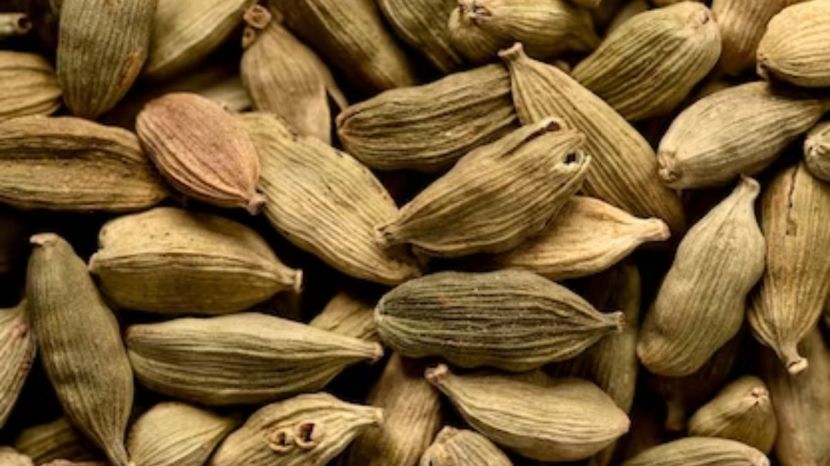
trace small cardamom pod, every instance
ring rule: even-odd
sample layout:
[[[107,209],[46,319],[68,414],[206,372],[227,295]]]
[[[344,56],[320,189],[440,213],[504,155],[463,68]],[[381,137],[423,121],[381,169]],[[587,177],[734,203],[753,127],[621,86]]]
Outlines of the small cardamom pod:
[[[712,12],[717,22],[722,41],[722,49],[718,68],[729,75],[738,75],[749,69],[754,69],[757,49],[771,19],[787,5],[787,0],[767,0],[763,1],[749,0],[712,0]]]
[[[31,330],[25,310],[25,299],[18,306],[8,309],[0,309],[0,430],[2,428],[15,405],[24,383],[35,358],[36,352],[35,338]]]
[[[378,0],[378,5],[386,19],[400,38],[414,49],[422,54],[439,70],[444,73],[448,73],[458,68],[463,64],[463,60],[453,47],[450,41],[447,19],[457,4],[457,0]]]
[[[374,304],[367,301],[348,292],[342,291],[334,296],[317,316],[309,322],[310,326],[331,332],[363,340],[379,342],[373,311]]]
[[[808,132],[804,145],[804,158],[806,166],[812,175],[826,182],[830,182],[830,122],[821,122]]]
[[[62,92],[54,71],[47,60],[36,54],[11,51],[0,51],[0,122],[13,118],[30,115],[48,115],[60,108]]]
[[[626,460],[621,466],[770,466],[769,459],[763,453],[752,447],[733,440],[701,437],[688,437],[657,446],[647,450],[631,459]]]
[[[473,431],[446,426],[438,434],[421,459],[420,466],[514,466],[509,458],[495,445],[487,438]]]
[[[4,466],[35,466],[31,458],[25,455],[20,453],[9,447],[0,447],[0,463]]]
[[[97,452],[67,418],[62,417],[50,422],[36,425],[23,429],[14,442],[14,448],[30,457],[38,466],[50,461],[58,459],[66,459],[76,461],[92,460],[98,457]]]

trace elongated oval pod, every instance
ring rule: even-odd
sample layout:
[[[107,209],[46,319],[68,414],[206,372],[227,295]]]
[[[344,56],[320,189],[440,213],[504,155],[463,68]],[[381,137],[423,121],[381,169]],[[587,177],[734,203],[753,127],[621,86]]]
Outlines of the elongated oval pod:
[[[65,459],[77,461],[93,460],[99,456],[95,449],[72,424],[67,418],[61,417],[51,422],[35,425],[22,430],[15,440],[13,445],[15,449],[28,456],[38,465],[57,459]]]
[[[346,447],[353,439],[369,429],[382,424],[383,409],[346,403],[326,393],[300,394],[293,398],[265,406],[254,413],[244,425],[225,439],[211,459],[207,466],[325,466]]]
[[[8,309],[0,309],[0,429],[2,428],[15,405],[24,383],[33,364],[36,354],[35,338],[30,326],[25,310],[25,300],[15,307]]]
[[[673,122],[660,142],[658,153],[659,176],[670,187],[680,189],[710,187],[729,183],[739,175],[753,176],[771,164],[788,144],[815,124],[825,110],[819,100],[792,94],[774,93],[766,82],[753,82],[724,89],[701,99],[685,109]]]
[[[25,455],[20,453],[9,447],[0,447],[0,464],[7,466],[34,466],[32,459]]]
[[[373,314],[374,303],[345,291],[341,291],[336,294],[326,305],[322,311],[309,322],[310,326],[331,332],[368,341],[379,341]]]
[[[804,145],[804,158],[807,168],[812,175],[826,182],[830,182],[830,122],[822,122],[817,125],[808,132]]]
[[[41,360],[65,413],[75,426],[106,454],[113,466],[126,466],[130,463],[124,445],[124,437],[133,401],[133,373],[121,338],[118,322],[99,294],[83,262],[64,239],[51,232],[32,236],[33,251],[29,260],[26,289],[27,311],[36,335]]]
[[[513,466],[512,462],[500,449],[484,436],[473,431],[446,426],[439,432],[434,441],[422,456],[419,466]]]
[[[816,325],[822,313],[830,288],[830,262],[815,252],[830,248],[830,186],[810,175],[802,163],[780,172],[767,187],[761,201],[761,223],[767,245],[766,261],[767,266],[758,290],[754,295],[748,313],[748,320],[757,339],[774,350],[791,374],[796,374],[807,369],[808,360],[798,353],[797,345]]]
[[[763,453],[752,447],[736,441],[717,438],[695,437],[689,437],[670,442],[650,449],[624,462],[621,466],[770,466],[770,461]]]
[[[731,75],[737,75],[748,69],[754,69],[758,45],[767,29],[770,19],[787,6],[787,0],[767,0],[763,1],[747,0],[712,0],[712,12],[717,22],[722,41],[722,49],[718,67],[724,72]]]
[[[254,404],[320,389],[348,365],[363,360],[378,360],[382,355],[382,348],[377,344],[335,334],[295,322],[259,313],[239,313],[225,316],[206,318],[182,318],[160,323],[131,325],[128,329],[126,339],[129,355],[139,380],[149,388],[167,395],[208,405]]]
[[[60,108],[62,92],[54,70],[47,60],[36,54],[12,51],[0,51],[0,122],[13,118],[30,115],[48,115]]]
[[[552,116],[563,119],[567,125],[580,131],[586,136],[584,151],[592,157],[592,167],[586,178],[583,189],[589,195],[600,198],[637,216],[662,218],[676,232],[684,229],[683,212],[677,196],[661,183],[655,175],[657,168],[653,151],[644,138],[611,107],[558,68],[529,58],[523,51],[521,43],[499,53],[509,66],[512,82],[512,94],[518,115],[523,124],[537,122]]]
[[[460,67],[463,63],[463,59],[452,46],[449,35],[447,21],[452,11],[458,5],[457,0],[378,0],[378,5],[385,17],[396,33],[401,39],[423,55],[439,70],[444,73],[448,73]]]

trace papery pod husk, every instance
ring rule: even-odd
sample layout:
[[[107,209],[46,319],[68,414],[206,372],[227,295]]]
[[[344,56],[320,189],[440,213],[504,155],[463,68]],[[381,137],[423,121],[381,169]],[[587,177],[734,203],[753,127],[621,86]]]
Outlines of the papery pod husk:
[[[764,382],[755,376],[744,376],[727,385],[719,394],[695,413],[689,420],[688,433],[692,436],[725,438],[735,440],[758,449],[765,454],[769,454],[775,442],[777,431],[777,423],[769,392]]]
[[[373,313],[374,304],[362,298],[341,290],[331,299],[320,313],[309,322],[310,326],[322,329],[327,331],[368,341],[380,341],[377,331]]]
[[[339,335],[295,322],[259,313],[239,313],[209,318],[182,318],[154,324],[136,324],[128,328],[126,338],[128,352],[138,379],[150,389],[180,399],[210,405],[256,404],[320,389],[347,366],[362,360],[377,360],[383,355],[379,344]]]
[[[482,373],[465,375],[454,374],[443,364],[426,371],[426,378],[449,398],[461,416],[468,424],[491,440],[527,458],[553,462],[585,459],[607,446],[628,430],[629,422],[627,417],[603,391],[590,382],[573,378],[553,379],[541,373],[513,374]]]
[[[260,161],[255,147],[251,139],[237,119],[217,103],[199,95],[190,93],[171,93],[149,102],[139,114],[136,121],[136,129],[141,143],[163,176],[181,193],[212,205],[229,208],[244,208],[253,214],[257,213],[265,202],[263,196],[255,191],[260,174]]]
[[[485,259],[486,263],[491,266],[518,268],[531,271],[553,280],[581,277],[601,272],[619,262],[645,242],[667,240],[670,235],[668,227],[662,220],[655,218],[641,219],[598,199],[585,196],[572,196],[542,233],[529,239],[510,251]]]
[[[44,233],[32,236],[33,251],[29,260],[26,289],[26,309],[36,336],[40,358],[65,413],[75,426],[106,454],[113,466],[127,466],[129,462],[123,441],[133,401],[133,375],[116,318],[104,302],[86,268],[86,264],[74,252],[71,245],[55,234]]]
[[[385,250],[375,243],[375,226],[394,220],[398,213],[397,207],[387,191],[370,170],[349,155],[318,140],[293,134],[277,117],[262,113],[250,113],[241,116],[241,122],[250,134],[259,153],[263,169],[259,185],[267,200],[264,213],[275,229],[298,247],[315,255],[334,268],[350,276],[389,285],[400,283],[420,273],[414,262],[405,252]]]
[[[754,179],[743,177],[730,194],[713,208],[689,230],[679,245],[675,258],[641,327],[637,349],[638,358],[652,373],[672,377],[688,376],[700,369],[713,354],[739,332],[744,321],[748,295],[763,274],[765,261],[765,245],[764,238],[755,216],[755,201],[760,192],[760,185]]]
[[[236,427],[238,421],[180,402],[163,402],[157,404],[139,417],[132,425],[128,434],[127,447],[135,466],[203,466],[215,449],[228,433]]]
[[[207,466],[324,466],[348,446],[352,440],[365,432],[382,424],[383,409],[346,403],[326,393],[301,394],[290,399],[268,405],[255,412],[244,425],[225,439],[211,459]]]
[[[528,54],[534,58],[547,59],[566,52],[590,52],[601,42],[595,32],[590,13],[566,0],[458,0],[458,6],[451,12],[448,25],[451,42],[454,48],[473,63],[484,63],[498,60],[498,51],[517,42],[522,42]]]
[[[822,122],[817,125],[808,132],[804,145],[804,158],[807,170],[814,176],[826,182],[830,182],[830,122]]]
[[[749,69],[754,69],[757,48],[766,30],[770,19],[787,6],[787,0],[713,0],[711,8],[719,29],[722,41],[722,49],[718,67],[722,71],[731,75],[738,75]]]
[[[142,76],[157,81],[171,78],[197,64],[231,36],[241,22],[244,11],[253,4],[256,0],[157,0],[158,4],[153,21],[152,36],[149,54]]]
[[[52,421],[23,429],[14,441],[14,448],[32,458],[36,465],[40,465],[56,459],[65,459],[77,461],[92,460],[99,456],[95,450],[67,418],[62,417]]]
[[[450,167],[461,157],[477,147],[493,142],[517,128],[518,121],[511,99],[510,81],[508,73],[502,65],[493,64],[468,71],[451,74],[431,84],[387,91],[372,98],[349,107],[336,118],[338,133],[345,150],[370,167],[380,170],[394,170],[411,169],[426,172],[442,171]]]
[[[606,32],[606,36],[617,29],[629,20],[650,9],[650,6],[647,0],[628,0],[616,13],[607,27]]]
[[[439,432],[434,441],[425,452],[419,464],[421,466],[514,466],[509,458],[494,444],[484,436],[473,431],[446,426]]]
[[[382,409],[384,414],[382,425],[361,435],[352,443],[344,454],[339,466],[417,466],[422,455],[429,446],[442,424],[443,418],[440,395],[423,377],[425,366],[422,362],[405,358],[396,353],[392,355],[380,378],[372,388],[366,400],[367,404]]]
[[[513,98],[520,120],[525,124],[542,120],[551,116],[561,118],[570,126],[584,133],[586,137],[584,151],[592,157],[592,166],[582,188],[586,194],[597,197],[640,217],[657,217],[663,219],[674,232],[682,231],[685,223],[681,205],[677,195],[662,184],[655,174],[657,166],[653,150],[642,136],[610,106],[556,67],[528,58],[522,50],[521,44],[516,44],[510,49],[499,53],[509,66],[512,79]]]
[[[50,63],[38,54],[10,51],[0,51],[0,122],[13,118],[30,115],[48,115],[60,108],[62,92],[55,73]]]
[[[20,209],[34,209],[120,212],[144,209],[153,206],[166,197],[167,193],[133,133],[119,128],[105,126],[75,117],[28,116],[0,123],[0,201]]]
[[[354,86],[373,93],[378,91],[400,87],[411,86],[417,83],[417,65],[411,61],[392,33],[387,28],[377,5],[374,0],[269,0],[271,5],[284,15],[286,26],[342,72]]]
[[[830,250],[830,185],[814,178],[802,163],[780,172],[766,188],[761,200],[761,225],[767,244],[766,270],[748,311],[748,320],[757,339],[774,350],[792,375],[807,370],[808,360],[799,353],[797,345],[816,325],[823,311],[830,288],[830,264],[819,251]]]
[[[99,249],[89,260],[89,270],[99,278],[102,291],[119,306],[131,309],[167,314],[222,314],[244,310],[271,297],[280,291],[293,290],[298,293],[302,285],[302,272],[283,265],[262,237],[254,230],[242,224],[211,214],[192,212],[172,207],[159,207],[145,212],[119,217],[104,224],[99,233]]]
[[[378,0],[378,5],[385,17],[400,39],[422,54],[441,72],[448,73],[460,67],[463,63],[463,59],[451,45],[447,21],[451,12],[458,4],[458,0]]]
[[[623,312],[600,313],[591,304],[566,288],[530,272],[506,269],[487,273],[441,272],[408,281],[384,295],[375,309],[375,318],[380,336],[384,343],[407,357],[420,358],[431,356],[440,356],[456,366],[467,368],[486,366],[517,372],[538,368],[545,364],[574,357],[607,335],[621,331],[624,326]]]
[[[25,300],[12,309],[0,309],[0,429],[2,429],[16,402],[33,363],[36,353],[35,337],[30,327],[29,320],[25,312]]]
[[[762,350],[760,357],[761,373],[768,386],[779,427],[775,448],[775,455],[782,466],[825,466],[830,463],[830,444],[827,440],[830,436],[830,387],[827,376],[830,372],[830,350],[817,329],[809,333],[801,342],[800,347],[810,360],[810,367],[802,374],[792,375],[787,372],[770,350]]]
[[[605,101],[627,120],[636,121],[667,114],[677,107],[716,64],[721,50],[721,42],[718,28],[708,8],[702,4],[693,2],[684,2],[673,6],[647,11],[628,20],[605,38],[600,47],[576,66],[572,74],[573,78]]]
[[[577,131],[565,128],[556,119],[545,119],[538,123],[527,125],[492,143],[477,149],[462,157],[450,171],[427,187],[401,209],[399,215],[391,222],[378,226],[379,241],[385,247],[409,243],[418,254],[441,257],[456,257],[484,252],[495,253],[507,251],[541,232],[582,185],[591,165],[591,158],[580,150],[585,138]]]
[[[620,466],[769,466],[770,462],[766,455],[755,448],[736,441],[718,438],[696,437],[689,437],[670,442],[650,449],[625,462]]]
[[[268,12],[264,7],[258,5],[249,9],[245,16],[248,25],[243,36],[244,51],[240,69],[242,80],[254,103],[256,109],[277,114],[301,135],[314,137],[331,144],[332,122],[332,112],[328,102],[333,101],[338,111],[345,109],[348,103],[325,63],[310,49],[298,40],[281,25],[281,18]]]
[[[25,455],[20,453],[9,447],[0,447],[0,463],[4,466],[35,466],[31,458]]]
[[[76,116],[93,119],[110,109],[126,94],[141,71],[147,57],[157,0],[63,0],[60,12],[58,45],[57,50],[57,74],[63,93],[63,99],[70,111]]]

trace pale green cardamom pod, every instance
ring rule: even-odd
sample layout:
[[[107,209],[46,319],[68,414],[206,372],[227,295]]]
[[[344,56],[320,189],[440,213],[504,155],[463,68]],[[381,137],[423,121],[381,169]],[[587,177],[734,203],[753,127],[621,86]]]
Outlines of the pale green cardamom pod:
[[[661,445],[650,449],[625,462],[620,466],[770,466],[770,461],[763,453],[754,448],[733,440],[701,437],[688,437]]]
[[[446,426],[439,433],[432,444],[426,451],[420,461],[420,466],[514,466],[509,458],[495,445],[487,438],[473,431]]]
[[[35,466],[31,458],[25,455],[20,453],[9,447],[0,447],[0,463],[4,466]]]
[[[804,158],[807,168],[812,175],[826,182],[830,182],[830,122],[821,122],[808,132],[804,145]]]
[[[0,309],[0,430],[2,428],[15,405],[24,383],[35,359],[36,351],[35,338],[31,329],[25,310],[25,300],[18,305],[9,309]]]
[[[718,68],[729,75],[738,75],[749,69],[754,69],[757,49],[771,19],[787,5],[787,0],[713,0],[711,8],[719,29],[722,41],[722,49]]]
[[[448,73],[458,68],[463,64],[463,60],[453,47],[450,41],[447,19],[457,4],[457,0],[378,0],[378,4],[386,19],[400,38],[414,49],[421,53],[439,70],[444,73]]]
[[[374,304],[348,292],[341,291],[331,299],[320,313],[309,322],[310,326],[331,332],[363,340],[380,342],[374,319],[373,310]]]
[[[66,459],[76,461],[92,460],[99,456],[94,448],[76,429],[67,418],[62,417],[52,421],[23,429],[14,442],[14,448],[32,458],[36,465],[40,465],[56,459]]]
[[[13,51],[0,51],[0,122],[9,119],[29,115],[48,115],[60,108],[62,92],[54,71],[48,61],[39,55]]]

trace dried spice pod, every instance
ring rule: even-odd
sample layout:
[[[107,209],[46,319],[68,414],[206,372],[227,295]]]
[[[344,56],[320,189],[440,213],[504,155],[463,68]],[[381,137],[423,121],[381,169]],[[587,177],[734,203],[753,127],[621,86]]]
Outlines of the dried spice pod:
[[[170,93],[148,103],[137,117],[136,128],[140,141],[159,170],[176,189],[188,196],[219,207],[243,207],[253,214],[258,212],[264,203],[264,198],[254,190],[260,175],[260,161],[253,143],[248,135],[235,118],[218,104],[204,97],[190,93]]]
[[[420,466],[514,466],[509,458],[495,445],[487,438],[473,431],[446,426],[440,431],[435,440],[426,451],[420,461]]]
[[[95,450],[67,418],[62,417],[50,422],[29,427],[21,431],[20,435],[14,440],[14,448],[30,457],[38,466],[50,461],[58,459],[66,459],[76,461],[94,460],[98,455]]]
[[[474,149],[502,137],[517,127],[517,118],[510,96],[510,80],[507,72],[502,65],[493,64],[467,71],[452,74],[432,83],[420,86],[387,91],[372,98],[349,107],[337,117],[338,135],[346,150],[367,165],[378,170],[395,170],[410,169],[428,172],[442,171],[453,165],[457,159]]]
[[[160,323],[131,325],[128,329],[126,339],[129,355],[138,379],[147,387],[167,395],[208,405],[254,404],[320,389],[348,365],[363,360],[377,360],[383,355],[380,345],[332,333],[295,322],[259,313],[239,313],[209,318],[182,318]]]
[[[426,378],[449,398],[466,422],[493,441],[527,458],[551,462],[579,460],[587,458],[608,445],[628,430],[629,422],[627,417],[604,392],[590,382],[575,378],[553,379],[539,373],[508,375],[482,373],[465,375],[452,374],[444,364],[426,371]]]
[[[766,82],[753,82],[728,88],[705,97],[685,109],[673,122],[660,142],[658,153],[659,176],[668,186],[678,189],[711,187],[730,183],[739,175],[753,176],[771,164],[786,146],[816,123],[825,109],[819,100],[803,96],[775,93]]]
[[[127,92],[140,73],[148,54],[153,20],[158,0],[62,0],[59,24],[59,39],[57,49],[57,72],[66,105],[75,116],[94,119],[114,106]]]
[[[33,363],[36,353],[35,338],[31,330],[25,310],[25,300],[18,305],[9,309],[0,309],[0,430],[3,427],[14,406]]]
[[[777,431],[777,423],[769,392],[763,381],[755,376],[744,376],[729,384],[712,400],[697,411],[689,420],[688,432],[691,436],[724,438],[738,441],[755,448],[766,454],[770,453],[775,442]]]
[[[830,53],[826,45],[830,36],[830,3],[822,0],[805,2],[785,8],[773,17],[769,22],[757,49],[757,73],[765,79],[778,79],[801,87],[830,87]]]
[[[607,36],[598,49],[578,64],[572,72],[573,78],[605,101],[627,120],[636,121],[669,113],[679,105],[716,64],[721,50],[721,41],[718,28],[708,8],[701,3],[684,2],[676,5],[644,12],[633,17]]]
[[[566,0],[458,0],[458,6],[451,12],[448,25],[451,42],[454,48],[473,63],[484,63],[497,60],[498,51],[520,41],[530,56],[541,59],[547,59],[566,52],[588,52],[596,48],[600,41],[594,30],[593,22],[589,12],[572,4]]]
[[[256,109],[277,114],[301,135],[315,137],[327,143],[331,143],[332,113],[329,105],[330,99],[340,111],[349,105],[325,63],[310,49],[298,40],[280,24],[281,18],[271,14],[266,8],[256,5],[247,10],[245,17],[247,24],[243,38],[244,53],[242,57],[240,70],[243,82],[253,101]]]
[[[826,182],[830,182],[830,122],[822,122],[815,126],[808,133],[804,145],[804,158],[806,167],[812,175]]]
[[[534,272],[552,280],[557,280],[587,276],[603,271],[622,260],[645,242],[667,240],[670,235],[668,227],[661,219],[641,219],[600,200],[584,196],[572,196],[542,233],[529,239],[510,251],[485,259],[489,266],[518,268]]]
[[[540,234],[574,193],[579,190],[591,164],[591,158],[580,150],[585,138],[579,132],[563,127],[559,120],[545,119],[538,123],[527,125],[495,142],[477,149],[462,157],[450,171],[430,185],[402,208],[396,219],[378,227],[378,240],[385,247],[409,243],[417,253],[431,256],[456,257],[483,252],[498,253],[516,247],[528,238]]]
[[[757,339],[774,350],[790,373],[796,374],[807,369],[808,360],[798,353],[797,345],[816,325],[822,313],[830,288],[830,262],[816,252],[830,249],[830,186],[810,175],[803,163],[780,172],[767,187],[761,201],[761,224],[767,244],[767,266],[758,290],[754,295],[748,313],[748,320]]]
[[[749,0],[712,0],[712,12],[717,22],[723,44],[718,68],[729,75],[738,75],[749,69],[753,69],[755,64],[757,48],[766,30],[770,19],[787,6],[787,0],[767,0],[763,1]]]
[[[754,448],[733,440],[701,437],[690,437],[670,442],[650,449],[625,462],[620,466],[769,466],[770,462],[766,455]]]
[[[621,331],[624,325],[622,312],[606,314],[600,313],[586,301],[566,288],[530,272],[508,269],[486,273],[441,272],[405,282],[383,296],[375,310],[375,318],[381,340],[405,356],[416,358],[440,356],[455,365],[466,368],[488,366],[510,371],[527,371],[551,362],[564,360],[576,356],[606,335]]]
[[[681,242],[671,267],[664,279],[655,300],[646,316],[640,332],[637,351],[640,360],[652,373],[672,377],[687,376],[700,369],[713,354],[739,332],[745,317],[747,296],[763,274],[765,261],[765,241],[755,217],[754,203],[760,192],[759,182],[744,176],[731,193],[691,228]]]
[[[75,117],[56,117],[31,116],[18,118],[0,123],[0,201],[21,209],[37,209],[83,211],[105,211],[118,212],[144,209],[159,203],[167,194],[133,133],[119,128],[109,127]],[[60,189],[54,187],[59,181]]]
[[[259,185],[268,201],[265,207],[265,215],[277,231],[298,247],[314,254],[325,262],[343,273],[362,279],[390,285],[397,284],[420,273],[413,260],[402,252],[383,250],[375,241],[375,226],[388,222],[396,217],[398,210],[393,200],[371,171],[350,156],[316,139],[298,136],[290,132],[278,118],[262,113],[252,113],[241,116],[241,122],[250,134],[259,153],[263,169]]]
[[[458,5],[457,0],[378,0],[378,5],[387,21],[401,39],[423,55],[439,70],[444,73],[450,72],[460,67],[463,63],[463,59],[451,45],[447,21],[451,12]]]
[[[542,120],[551,116],[561,117],[568,125],[584,133],[586,137],[584,151],[592,157],[592,167],[585,181],[583,188],[586,194],[600,198],[637,216],[662,218],[675,233],[684,229],[683,212],[678,198],[655,176],[657,166],[653,151],[644,138],[610,106],[556,67],[528,58],[519,43],[500,54],[509,66],[512,79],[513,97],[520,120],[525,124]]]
[[[157,404],[139,417],[130,428],[127,441],[127,447],[135,466],[203,466],[218,445],[237,424],[236,420],[218,415],[202,409],[179,402],[163,402]]]
[[[31,458],[25,455],[20,453],[9,447],[0,447],[0,463],[4,466],[35,466]]]
[[[317,316],[309,322],[310,326],[331,332],[364,340],[373,341],[379,341],[373,314],[374,304],[367,301],[348,292],[342,291],[334,296]]]
[[[171,207],[159,207],[149,211],[117,218],[106,223],[99,232],[99,249],[89,260],[89,270],[100,279],[102,291],[120,306],[131,309],[168,314],[221,314],[244,310],[285,290],[300,291],[303,272],[283,265],[258,233],[249,227],[215,215],[187,211]]]
[[[55,73],[48,61],[37,54],[12,51],[0,51],[0,122],[13,118],[30,115],[48,115],[60,108],[62,92]]]
[[[346,403],[326,393],[302,394],[290,399],[268,405],[255,412],[242,427],[232,433],[220,446],[207,465],[211,466],[324,466],[344,449],[353,439],[369,429],[382,423],[383,409]]]
[[[100,296],[83,262],[64,239],[52,233],[45,233],[32,236],[33,251],[29,260],[26,289],[27,305],[26,309],[36,336],[41,360],[65,413],[75,426],[106,454],[113,466],[126,466],[130,463],[124,445],[124,437],[133,401],[133,374],[121,337],[117,321]]]

